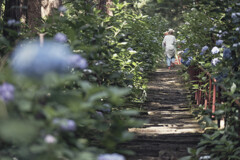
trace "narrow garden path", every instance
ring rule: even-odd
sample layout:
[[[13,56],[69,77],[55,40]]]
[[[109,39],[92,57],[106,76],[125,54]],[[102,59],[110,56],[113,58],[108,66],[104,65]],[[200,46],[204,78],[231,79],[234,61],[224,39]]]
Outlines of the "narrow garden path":
[[[129,142],[126,146],[130,149],[136,152],[136,156],[127,158],[127,160],[176,160],[182,157],[187,155],[187,147],[195,147],[199,141],[202,131],[199,126],[197,122],[192,115],[188,106],[187,105],[187,92],[184,87],[181,81],[180,75],[178,73],[179,66],[176,66],[174,69],[169,71],[167,68],[160,68],[155,72],[150,75],[150,80],[148,86],[148,92],[147,90],[148,97],[147,101],[144,103],[143,108],[144,112],[142,112],[138,117],[147,121],[142,128],[132,128],[128,131],[136,133],[136,137],[133,141]]]

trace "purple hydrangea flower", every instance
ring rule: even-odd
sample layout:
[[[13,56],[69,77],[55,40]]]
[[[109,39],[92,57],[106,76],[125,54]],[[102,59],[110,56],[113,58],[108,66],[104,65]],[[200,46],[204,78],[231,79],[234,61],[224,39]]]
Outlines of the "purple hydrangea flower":
[[[215,54],[219,53],[219,48],[215,46],[216,47],[213,47],[211,51],[213,53],[211,54]]]
[[[68,60],[72,53],[69,47],[53,41],[45,41],[42,47],[38,41],[36,42],[26,42],[21,44],[17,46],[13,53],[13,55],[11,59],[11,65],[14,71],[21,74],[29,76],[42,76],[47,73],[52,72],[62,73],[68,71],[69,62]]]
[[[100,111],[96,111],[96,114],[100,117],[104,117],[102,112]]]
[[[53,120],[53,124],[60,126],[61,129],[65,131],[75,131],[76,129],[76,125],[75,121],[74,121],[70,119],[62,119],[56,118]]]
[[[60,13],[61,12],[65,13],[67,10],[68,9],[64,6],[60,6],[58,9]]]
[[[181,43],[185,44],[186,42],[186,40],[182,40]]]
[[[130,47],[126,49],[129,51],[133,51],[134,50]]]
[[[232,9],[232,7],[230,7],[226,9],[226,12],[230,12]]]
[[[125,157],[119,154],[115,153],[111,154],[102,154],[98,156],[97,160],[125,160]]]
[[[87,68],[88,64],[86,59],[77,54],[75,54],[71,56],[68,61],[69,61],[69,64],[71,67],[83,69]]]
[[[75,131],[76,129],[76,125],[75,121],[68,119],[64,120],[63,120],[60,125],[61,129],[65,131]]]
[[[236,13],[232,13],[231,15],[232,19],[236,19],[237,18],[237,14]]]
[[[204,53],[208,50],[208,46],[204,46],[202,49],[202,53]]]
[[[61,43],[66,43],[68,39],[67,40],[67,36],[63,33],[58,33],[54,36],[54,40]]]
[[[214,67],[215,66],[221,61],[217,58],[213,58],[215,59],[212,59],[211,63]]]
[[[11,84],[4,82],[6,83],[3,83],[0,87],[0,98],[5,102],[6,102],[10,101],[14,99],[14,95],[15,87]]]
[[[217,40],[216,43],[217,46],[221,46],[223,44],[223,40]]]
[[[9,19],[7,23],[9,27],[10,26],[15,25],[16,21],[15,19]]]
[[[203,53],[202,51],[200,54],[201,56],[205,54]]]
[[[231,58],[231,50],[229,48],[225,48],[223,52],[223,57],[224,59],[228,59]]]
[[[228,33],[229,32],[225,31],[221,34],[224,36],[228,34]]]
[[[189,52],[189,48],[186,48],[184,51],[184,53],[188,53]]]

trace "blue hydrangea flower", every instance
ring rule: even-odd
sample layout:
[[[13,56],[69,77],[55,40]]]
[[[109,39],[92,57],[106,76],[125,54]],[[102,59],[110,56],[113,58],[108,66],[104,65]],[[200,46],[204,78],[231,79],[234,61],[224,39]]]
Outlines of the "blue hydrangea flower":
[[[220,62],[219,58],[214,58],[215,59],[212,59],[211,63],[214,67],[215,66]]]
[[[66,43],[68,39],[67,40],[67,36],[63,33],[58,33],[54,36],[54,40],[61,43]]]
[[[188,53],[189,52],[189,48],[186,48],[184,51],[184,53]]]
[[[217,40],[216,43],[217,46],[221,46],[223,44],[223,40]]]
[[[9,19],[7,23],[9,27],[10,26],[15,25],[16,21],[15,19]]]
[[[119,154],[115,153],[111,154],[102,154],[98,156],[97,160],[125,160],[125,157]]]
[[[76,125],[75,121],[68,119],[64,120],[60,125],[61,129],[67,131],[75,131],[76,129]]]
[[[69,63],[71,67],[83,69],[87,68],[88,64],[86,59],[77,54],[73,54],[75,55],[71,55],[69,59]]]
[[[133,51],[134,50],[130,47],[126,49],[129,51]]]
[[[218,51],[220,51],[218,47],[214,46],[216,47],[213,47],[211,51],[213,53],[211,54],[216,54],[220,52]]]
[[[60,13],[61,12],[65,13],[67,10],[68,9],[64,6],[60,6],[58,9]]]
[[[65,131],[75,131],[76,129],[76,124],[74,120],[68,119],[62,119],[56,118],[53,120],[53,124],[60,126],[61,129]]]
[[[52,41],[45,41],[42,47],[38,41],[36,41],[36,42],[26,42],[21,44],[17,46],[12,55],[11,62],[12,69],[18,73],[29,76],[42,76],[47,73],[52,72],[62,73],[68,71],[69,61],[70,56],[71,57],[72,53],[68,46]]]
[[[228,34],[228,33],[229,32],[225,31],[221,34],[224,36]]]
[[[230,59],[231,57],[231,50],[229,48],[225,48],[223,52],[223,58],[226,59]]]
[[[232,19],[236,19],[237,18],[237,14],[236,13],[232,13],[231,15]]]
[[[226,12],[230,12],[232,9],[232,7],[230,7],[226,9]]]
[[[208,50],[208,46],[204,46],[202,49],[202,53],[204,53]]]
[[[202,51],[200,54],[201,56],[205,54],[203,53]]]
[[[5,102],[6,102],[10,101],[14,99],[14,95],[15,87],[11,84],[5,82],[5,84],[4,82],[1,86],[0,84],[0,98]]]
[[[186,40],[182,40],[181,43],[185,44],[186,42]]]
[[[236,30],[238,33],[240,31],[240,27],[237,27]]]

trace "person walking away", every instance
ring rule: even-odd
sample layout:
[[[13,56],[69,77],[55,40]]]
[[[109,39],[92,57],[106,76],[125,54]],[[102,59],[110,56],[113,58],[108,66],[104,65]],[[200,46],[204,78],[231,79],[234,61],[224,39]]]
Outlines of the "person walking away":
[[[176,39],[174,35],[173,36],[174,31],[173,29],[169,29],[168,33],[169,34],[165,36],[162,43],[162,46],[165,50],[164,54],[166,55],[167,65],[167,66],[170,71],[171,67],[174,67],[175,58],[176,48]]]

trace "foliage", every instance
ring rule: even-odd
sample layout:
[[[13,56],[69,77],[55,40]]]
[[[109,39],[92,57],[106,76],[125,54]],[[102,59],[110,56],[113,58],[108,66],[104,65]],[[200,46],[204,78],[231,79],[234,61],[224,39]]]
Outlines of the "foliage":
[[[238,159],[235,157],[239,156],[239,143],[237,139],[239,138],[238,134],[239,124],[239,107],[233,102],[237,99],[239,99],[239,65],[239,33],[240,15],[237,14],[240,7],[239,2],[234,0],[224,1],[214,0],[216,1],[202,1],[199,5],[184,14],[185,23],[180,27],[181,29],[178,36],[182,41],[178,44],[185,50],[182,56],[182,62],[189,67],[201,65],[206,70],[210,72],[217,81],[216,85],[225,87],[226,91],[222,92],[222,103],[216,104],[217,110],[214,114],[211,111],[198,109],[198,114],[203,114],[200,119],[206,126],[204,127],[211,127],[211,132],[207,132],[199,145],[198,156],[201,154],[209,154],[212,159]],[[224,129],[218,129],[211,119],[212,115],[215,115],[216,119],[226,118],[226,125]],[[192,85],[193,93],[196,89],[200,89],[204,90],[205,86],[209,83],[206,79],[206,74],[201,74],[197,77],[201,80],[202,86]]]
[[[119,149],[118,145],[131,139],[134,135],[128,132],[128,128],[138,126],[142,123],[130,117],[136,115],[137,111],[131,109],[127,104],[131,102],[144,102],[147,79],[147,74],[156,68],[162,58],[160,44],[162,40],[162,34],[166,29],[166,22],[159,17],[153,18],[139,14],[128,8],[128,3],[115,3],[113,9],[114,16],[108,16],[103,14],[92,4],[77,0],[65,1],[65,9],[55,10],[52,15],[43,20],[44,24],[37,28],[40,33],[45,34],[45,41],[39,45],[35,43],[37,35],[30,35],[23,29],[16,41],[27,40],[27,43],[34,43],[34,48],[26,50],[21,49],[25,45],[20,43],[20,47],[15,48],[2,34],[2,47],[5,53],[15,53],[16,48],[25,53],[13,65],[14,55],[8,58],[8,62],[0,77],[1,82],[5,82],[0,87],[0,96],[1,100],[0,111],[1,124],[0,133],[1,149],[0,154],[2,159],[11,159],[15,157],[20,160],[55,159],[91,160],[96,159],[99,154],[108,153],[132,154],[127,150]],[[66,65],[67,58],[63,59],[59,53],[65,52],[65,48],[70,48],[74,55],[78,55],[74,61],[81,64],[78,68],[68,67],[70,72],[56,73],[56,66]],[[81,67],[87,65],[81,60],[86,60],[89,68]],[[28,74],[16,74],[20,71]],[[40,52],[43,57],[37,56]],[[54,43],[47,45],[49,41]],[[54,49],[56,43],[58,47]],[[7,97],[7,101],[2,97]],[[47,70],[42,68],[52,69]]]

